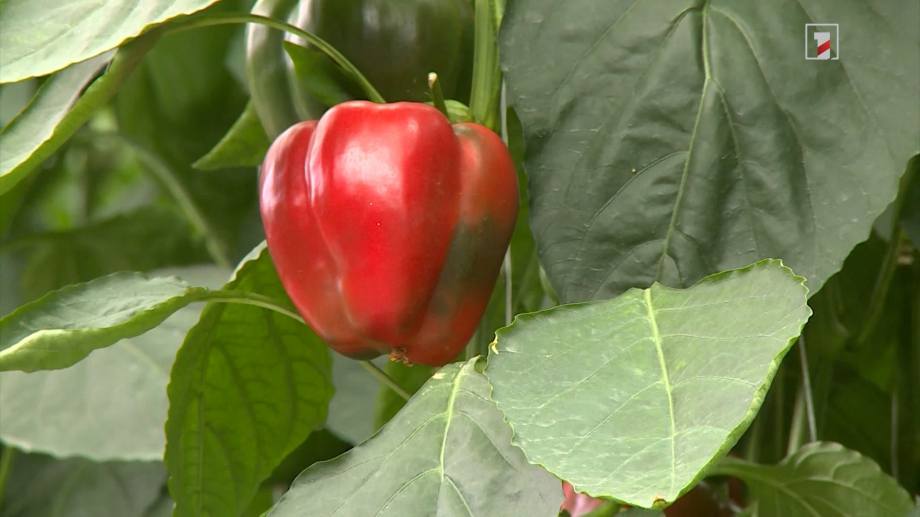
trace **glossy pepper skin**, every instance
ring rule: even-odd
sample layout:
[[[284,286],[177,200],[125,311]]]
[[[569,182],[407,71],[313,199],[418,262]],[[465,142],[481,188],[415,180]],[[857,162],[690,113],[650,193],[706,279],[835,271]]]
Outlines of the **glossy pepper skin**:
[[[269,249],[284,287],[307,322],[335,350],[353,358],[366,358],[389,352],[409,362],[438,366],[454,359],[472,335],[490,297],[514,225],[518,196],[516,177],[511,157],[498,136],[487,128],[470,122],[452,125],[438,110],[421,103],[376,104],[353,100],[333,107],[318,121],[301,122],[286,130],[271,146],[262,165],[260,181],[260,209]]]
[[[257,0],[252,12],[287,21],[319,36],[334,46],[361,71],[388,101],[429,101],[427,78],[428,72],[437,72],[445,96],[466,103],[470,92],[473,48],[473,9],[471,0],[299,0]],[[273,138],[297,121],[319,117],[328,106],[313,97],[298,81],[281,43],[286,37],[282,32],[260,25],[250,24],[247,29],[247,76],[255,108],[268,134]],[[338,69],[325,57],[317,66],[334,71]],[[364,94],[349,84],[353,98],[361,98]],[[297,38],[287,37],[302,44]]]

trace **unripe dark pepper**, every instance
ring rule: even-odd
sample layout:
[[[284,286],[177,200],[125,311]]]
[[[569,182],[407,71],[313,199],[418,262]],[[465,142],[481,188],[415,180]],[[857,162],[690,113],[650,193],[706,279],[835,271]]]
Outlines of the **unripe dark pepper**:
[[[388,101],[429,101],[427,82],[428,72],[437,72],[445,97],[467,103],[470,89],[473,51],[473,9],[470,0],[311,0],[295,0],[258,0],[253,9],[254,13],[288,21],[328,41],[358,68]],[[268,134],[273,138],[297,121],[318,118],[329,106],[312,96],[296,76],[281,44],[285,36],[277,30],[251,23],[247,30],[247,75],[255,108]],[[362,98],[361,91],[347,81],[343,81],[353,98]],[[324,69],[336,67],[326,57],[320,57]]]

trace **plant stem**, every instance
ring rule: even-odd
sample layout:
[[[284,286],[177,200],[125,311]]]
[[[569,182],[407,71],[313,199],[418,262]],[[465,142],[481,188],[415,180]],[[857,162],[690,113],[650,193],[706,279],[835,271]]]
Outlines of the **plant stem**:
[[[803,389],[798,389],[793,408],[792,420],[790,425],[789,438],[786,453],[786,455],[792,454],[801,447],[802,443],[804,422],[805,422],[805,406]]]
[[[428,74],[428,84],[430,93],[434,107],[440,111],[444,116],[449,118],[448,110],[445,101],[443,93],[437,73],[432,72]]]
[[[800,336],[798,340],[798,349],[799,351],[803,393],[809,433],[809,438],[811,442],[817,441],[817,432],[814,405],[811,383],[804,337]]]
[[[473,120],[497,132],[499,122],[497,114],[501,87],[501,74],[498,60],[496,7],[493,0],[475,0],[474,55],[472,85],[470,99],[470,109]]]
[[[405,400],[408,401],[412,396],[405,390],[390,376],[376,365],[370,361],[360,361],[362,366],[366,370],[379,382],[392,390]]]
[[[885,304],[889,290],[897,265],[898,252],[904,237],[900,225],[896,224],[891,236],[882,265],[870,298],[866,318],[857,337],[856,346],[860,347],[867,344],[884,312]],[[898,220],[900,211],[896,210],[894,217]]]
[[[773,425],[773,437],[771,451],[772,455],[771,460],[784,458],[783,444],[783,440],[785,432],[786,398],[787,376],[785,368],[780,368],[773,382],[776,391],[774,401],[775,403],[772,421]]]
[[[890,408],[891,415],[890,420],[891,429],[890,432],[890,449],[891,461],[890,459],[891,474],[895,479],[899,479],[899,462],[898,458],[899,454],[899,412],[898,387],[896,384],[891,395]]]
[[[304,319],[298,314],[280,305],[274,300],[269,297],[255,293],[244,291],[231,291],[222,290],[211,292],[206,301],[221,303],[234,303],[254,306],[270,310],[288,317],[306,326]],[[369,361],[360,361],[361,365],[379,382],[391,389],[404,399],[408,401],[411,395],[406,391],[391,377],[385,372]]]
[[[503,262],[502,269],[505,281],[505,295],[504,299],[505,319],[504,321],[506,326],[511,324],[513,316],[513,282],[512,259],[512,253],[510,245],[506,252]]]
[[[246,291],[237,291],[220,290],[216,291],[211,291],[205,301],[220,303],[233,303],[254,306],[270,310],[288,317],[302,324],[306,324],[303,318],[298,314],[280,305],[273,299],[269,297],[255,293]]]
[[[902,176],[897,196],[892,205],[892,228],[887,250],[872,293],[870,297],[866,318],[858,335],[856,342],[858,347],[866,344],[877,326],[883,314],[888,293],[897,265],[898,254],[904,238],[900,223],[902,213],[906,204],[907,191],[917,168],[917,159],[913,159],[908,164],[906,172]]]
[[[194,16],[167,29],[171,31],[177,31],[226,24],[255,23],[293,34],[306,40],[331,59],[358,83],[363,89],[369,100],[379,103],[387,102],[380,93],[360,71],[342,54],[333,46],[318,36],[286,22],[258,15],[246,13],[210,13],[202,16]]]
[[[13,458],[15,454],[15,448],[8,446],[2,447],[2,454],[0,454],[0,509],[4,508],[3,501],[4,501],[5,489],[8,478],[12,468]]]
[[[743,456],[748,460],[758,462],[761,456],[760,451],[765,423],[768,421],[767,418],[768,412],[772,407],[767,408],[767,404],[764,404],[753,422],[749,435],[745,444]]]

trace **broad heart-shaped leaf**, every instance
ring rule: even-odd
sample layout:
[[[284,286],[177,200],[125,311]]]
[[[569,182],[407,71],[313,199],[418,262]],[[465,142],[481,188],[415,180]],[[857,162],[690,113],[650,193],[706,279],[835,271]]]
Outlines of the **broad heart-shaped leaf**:
[[[175,516],[237,516],[247,508],[261,484],[282,460],[324,422],[332,392],[330,351],[304,323],[258,306],[210,304],[203,310],[200,321],[188,334],[176,358],[168,385],[169,410],[166,428],[166,456],[170,492],[176,503]],[[289,311],[294,310],[281,285],[264,242],[248,256],[226,287],[255,293],[268,297]]]
[[[676,287],[689,285],[706,275],[769,257],[781,258],[806,279],[815,292],[840,266],[854,245],[868,237],[872,222],[893,199],[906,161],[920,149],[920,103],[915,102],[920,73],[917,21],[919,4],[914,0],[893,0],[871,3],[855,0],[666,0],[647,2],[631,0],[510,0],[504,20],[502,55],[509,83],[509,99],[523,122],[532,202],[531,219],[544,267],[564,302],[603,298],[657,281]],[[832,22],[839,25],[839,60],[806,61],[806,23]]]
[[[175,312],[190,303],[204,299],[210,294],[207,289],[190,286],[176,277],[166,278],[152,277],[139,273],[115,273],[86,283],[73,285],[52,292],[19,308],[0,320],[0,372],[12,370],[32,371],[65,368],[88,356],[93,350],[109,346],[124,338],[136,336],[158,325]]]
[[[597,497],[612,497],[629,504],[648,508],[672,502],[702,476],[704,467],[734,444],[757,412],[782,357],[801,330],[810,313],[802,280],[776,260],[766,260],[742,269],[712,275],[690,289],[676,290],[655,283],[647,290],[632,289],[610,301],[566,305],[517,317],[511,326],[498,330],[486,373],[493,386],[492,396],[514,430],[515,443],[522,448],[528,459],[571,483],[576,490]]]
[[[89,357],[66,369],[30,373],[0,372],[0,441],[26,451],[37,451],[60,457],[77,455],[98,461],[117,460],[162,460],[165,445],[163,429],[167,412],[166,386],[170,367],[186,333],[197,321],[202,306],[196,304],[179,310],[158,326],[139,336],[123,340],[115,346],[95,351]],[[199,286],[218,287],[229,277],[229,272],[212,265],[157,271],[157,275],[175,275]]]
[[[490,515],[556,516],[562,499],[560,482],[541,469],[528,464],[519,450],[512,446],[510,430],[489,396],[489,383],[476,369],[476,358],[464,363],[449,364],[438,371],[387,425],[367,442],[332,460],[315,464],[303,472],[271,512],[272,516],[393,516],[408,517]]]
[[[113,462],[99,463],[81,458],[58,460],[44,455],[16,453],[13,457],[0,514],[4,517],[54,517],[91,516],[146,517],[148,511],[157,501],[165,476],[162,462]]]
[[[31,77],[41,76],[95,56],[121,45],[125,41],[142,33],[146,28],[178,16],[193,13],[214,4],[218,0],[147,0],[140,2],[133,0],[109,0],[102,2],[83,0],[57,0],[53,2],[37,2],[30,0],[5,0],[3,7],[3,15],[0,20],[0,83],[14,82]]]
[[[74,65],[48,79],[37,92],[27,107],[0,132],[0,194],[6,192],[55,151],[83,125],[97,109],[104,105],[112,97],[154,42],[152,37],[144,37],[117,52],[106,72],[84,89],[110,58],[108,54]],[[0,19],[5,20],[6,10]]]
[[[246,105],[243,112],[223,138],[205,155],[196,161],[193,165],[196,169],[207,170],[260,165],[268,148],[270,143],[251,102]]]
[[[905,516],[914,508],[909,494],[892,478],[882,472],[876,463],[858,453],[833,442],[816,442],[805,445],[776,465],[761,465],[734,458],[725,458],[714,467],[712,474],[736,476],[745,482],[752,494],[754,502],[747,510],[748,515],[762,517],[810,516],[819,517],[882,517]]]

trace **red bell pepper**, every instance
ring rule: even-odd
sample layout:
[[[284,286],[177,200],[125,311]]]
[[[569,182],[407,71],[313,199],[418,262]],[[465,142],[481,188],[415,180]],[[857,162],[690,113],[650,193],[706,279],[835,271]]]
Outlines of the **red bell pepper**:
[[[377,104],[356,100],[331,108],[320,120],[297,123],[278,137],[263,161],[260,182],[260,206],[268,247],[283,285],[305,320],[332,348],[347,356],[364,359],[387,352],[408,362],[438,366],[455,359],[473,333],[489,299],[516,219],[518,194],[513,162],[499,136],[483,126],[471,123],[450,124],[443,114],[428,105],[416,103]]]

